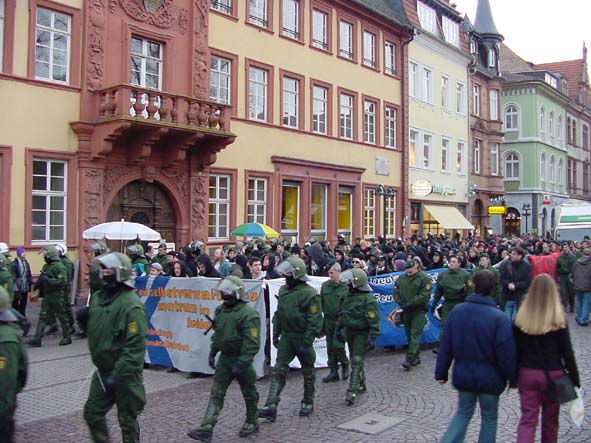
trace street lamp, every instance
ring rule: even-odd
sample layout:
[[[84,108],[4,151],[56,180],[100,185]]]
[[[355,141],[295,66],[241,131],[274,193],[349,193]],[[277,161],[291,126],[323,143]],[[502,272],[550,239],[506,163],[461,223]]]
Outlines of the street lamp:
[[[525,223],[526,227],[525,230],[525,234],[529,233],[528,232],[528,217],[531,213],[531,204],[527,203],[524,203],[522,207],[523,215],[525,218]]]

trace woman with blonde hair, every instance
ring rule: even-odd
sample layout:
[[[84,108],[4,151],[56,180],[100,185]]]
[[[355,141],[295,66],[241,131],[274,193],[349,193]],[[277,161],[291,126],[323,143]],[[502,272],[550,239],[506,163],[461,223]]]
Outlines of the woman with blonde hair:
[[[548,383],[547,376],[556,379],[564,375],[566,369],[574,385],[580,387],[580,380],[564,312],[554,280],[547,274],[539,274],[533,281],[516,315],[514,327],[514,333],[517,346],[519,375],[518,386],[522,413],[518,427],[517,436],[517,443],[534,443],[540,407],[542,408],[542,419],[541,423],[542,433],[541,443],[552,443],[557,442],[558,428],[559,404],[550,402],[547,393]]]

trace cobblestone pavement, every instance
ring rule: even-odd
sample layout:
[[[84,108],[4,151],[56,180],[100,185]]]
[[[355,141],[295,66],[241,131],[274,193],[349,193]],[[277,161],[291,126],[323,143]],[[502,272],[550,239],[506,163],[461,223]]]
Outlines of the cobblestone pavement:
[[[299,371],[290,372],[280,406],[276,423],[262,422],[257,437],[239,438],[238,433],[244,418],[244,406],[237,383],[232,384],[227,395],[224,408],[214,432],[214,442],[279,442],[283,443],[334,442],[368,443],[393,442],[438,442],[455,411],[458,396],[450,383],[441,387],[432,379],[436,356],[428,349],[421,352],[422,364],[407,373],[398,368],[404,353],[379,350],[370,352],[366,361],[368,392],[361,395],[354,406],[345,406],[346,382],[323,384],[319,379],[327,373],[326,369],[317,371],[315,411],[310,417],[300,417],[298,413],[302,392],[302,377]],[[92,370],[85,340],[78,340],[71,346],[57,347],[58,337],[45,340],[42,349],[30,349],[31,368],[29,384],[18,400],[16,443],[77,443],[90,441],[81,410],[87,394],[88,385],[85,380]],[[193,441],[186,436],[187,429],[198,426],[207,405],[212,379],[187,380],[182,373],[169,374],[162,370],[145,370],[144,374],[148,398],[146,409],[140,419],[143,443],[168,443]],[[515,441],[516,429],[520,414],[517,391],[502,394],[500,403],[497,442]],[[591,329],[574,326],[572,334],[583,387],[591,386],[591,364],[589,347]],[[568,420],[564,408],[560,420],[559,442],[591,442],[591,414],[587,413],[583,428],[579,429]],[[475,443],[478,439],[479,415],[477,410],[465,441]],[[116,416],[113,410],[107,417],[114,442],[121,441]],[[373,414],[361,420],[369,430],[363,433],[356,424],[351,431],[340,426],[366,414]],[[269,376],[257,383],[263,405],[269,386]],[[370,434],[382,419],[388,421],[381,432]],[[575,324],[573,315],[569,314],[570,324]]]

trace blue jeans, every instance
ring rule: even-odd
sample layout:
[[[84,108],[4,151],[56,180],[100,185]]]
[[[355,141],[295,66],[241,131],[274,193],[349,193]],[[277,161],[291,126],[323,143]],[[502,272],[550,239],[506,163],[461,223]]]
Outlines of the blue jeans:
[[[578,324],[587,325],[589,322],[591,292],[577,290],[576,297],[576,320]]]
[[[505,313],[509,318],[512,324],[513,323],[517,312],[517,303],[514,301],[507,300],[505,303],[504,310]]]
[[[450,423],[446,432],[442,438],[440,443],[463,443],[467,428],[474,412],[476,401],[478,400],[481,412],[481,425],[479,435],[478,443],[494,443],[496,440],[498,409],[499,396],[491,394],[463,391],[458,391],[459,396],[458,409],[455,416]]]

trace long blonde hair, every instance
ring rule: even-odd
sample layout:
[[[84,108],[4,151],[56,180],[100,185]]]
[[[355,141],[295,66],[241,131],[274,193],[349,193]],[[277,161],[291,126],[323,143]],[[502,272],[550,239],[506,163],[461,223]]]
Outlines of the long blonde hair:
[[[550,275],[545,273],[536,276],[531,284],[523,302],[518,311],[515,319],[515,323],[521,330],[530,335],[541,335],[566,327],[566,321],[563,307],[560,301],[556,284]]]

